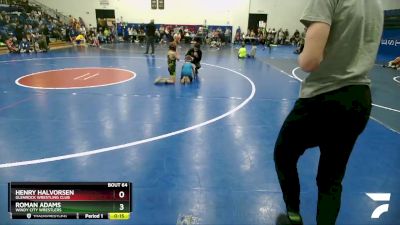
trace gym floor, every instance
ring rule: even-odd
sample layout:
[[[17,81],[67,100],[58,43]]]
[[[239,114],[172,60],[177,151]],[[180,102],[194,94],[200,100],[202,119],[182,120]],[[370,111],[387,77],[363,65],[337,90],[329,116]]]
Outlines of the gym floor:
[[[306,75],[297,66],[293,47],[275,47],[270,50],[258,47],[256,59],[237,59],[235,46],[226,46],[218,50],[202,46],[203,56],[199,79],[190,85],[153,85],[154,80],[160,76],[168,76],[166,57],[167,47],[156,45],[156,55],[144,55],[143,45],[121,44],[104,45],[100,48],[76,47],[36,54],[0,55],[0,197],[0,225],[57,224],[183,224],[184,220],[190,224],[275,224],[278,217],[285,209],[273,162],[273,149],[280,127],[298,96],[301,81]],[[371,73],[374,106],[370,121],[356,144],[345,175],[341,210],[337,224],[400,224],[400,100],[400,72],[375,65]],[[8,185],[10,181],[60,182],[105,181],[128,181],[133,183],[133,212],[129,221],[67,220],[10,220],[8,212]],[[44,71],[68,71],[69,68],[115,68],[134,73],[135,77],[115,84],[62,89],[29,88],[16,82],[20,77]],[[315,224],[317,195],[316,178],[319,153],[318,149],[309,149],[300,160],[298,165],[301,184],[301,211],[305,224]],[[374,202],[366,193],[391,193],[390,202]],[[382,204],[389,204],[389,210],[377,219],[371,219],[372,212]],[[178,51],[182,59],[189,46],[182,45]],[[183,60],[177,63],[178,76]],[[387,59],[379,55],[377,63]],[[86,75],[77,73],[75,78]],[[97,79],[95,75],[87,80]]]

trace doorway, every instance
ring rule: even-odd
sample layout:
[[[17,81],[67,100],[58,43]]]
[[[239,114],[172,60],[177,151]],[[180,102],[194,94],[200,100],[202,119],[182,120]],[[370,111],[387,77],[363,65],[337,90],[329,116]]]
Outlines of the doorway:
[[[105,27],[111,27],[115,26],[115,10],[96,9],[96,18],[98,31],[100,27],[101,27],[103,31]]]
[[[269,14],[249,14],[248,27],[248,29],[253,30],[256,32],[260,26],[262,29],[265,29],[267,21],[268,15]]]

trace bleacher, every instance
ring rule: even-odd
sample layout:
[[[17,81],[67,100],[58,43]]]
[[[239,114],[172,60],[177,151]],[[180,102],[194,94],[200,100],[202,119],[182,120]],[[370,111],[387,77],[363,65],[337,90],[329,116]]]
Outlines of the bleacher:
[[[7,37],[13,37],[20,36],[16,38],[19,39],[25,37],[27,33],[48,33],[47,36],[50,41],[49,45],[51,49],[71,46],[70,44],[66,43],[62,34],[62,29],[65,29],[65,24],[64,22],[66,17],[53,12],[53,13],[48,9],[43,10],[41,6],[37,2],[28,0],[0,0],[0,54],[8,53],[8,50],[4,43]],[[44,31],[46,26],[48,30]],[[45,27],[41,26],[43,23]],[[30,26],[29,29],[26,27]]]

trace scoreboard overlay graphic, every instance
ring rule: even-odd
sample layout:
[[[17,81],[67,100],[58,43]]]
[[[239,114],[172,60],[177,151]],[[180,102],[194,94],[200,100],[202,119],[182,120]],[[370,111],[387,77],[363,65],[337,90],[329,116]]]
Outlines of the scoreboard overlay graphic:
[[[10,214],[11,219],[109,219],[122,220],[129,219],[132,211],[132,184],[129,182],[78,182],[74,183],[60,182],[12,182],[8,184],[9,198],[8,210]]]

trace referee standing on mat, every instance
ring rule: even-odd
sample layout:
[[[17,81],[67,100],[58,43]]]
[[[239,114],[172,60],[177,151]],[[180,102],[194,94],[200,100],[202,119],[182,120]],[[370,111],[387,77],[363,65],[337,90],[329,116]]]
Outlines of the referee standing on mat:
[[[146,50],[145,54],[148,54],[149,50],[149,46],[151,45],[152,52],[150,53],[153,54],[154,54],[154,48],[155,36],[155,32],[156,28],[154,23],[154,19],[152,19],[150,23],[146,26]]]

